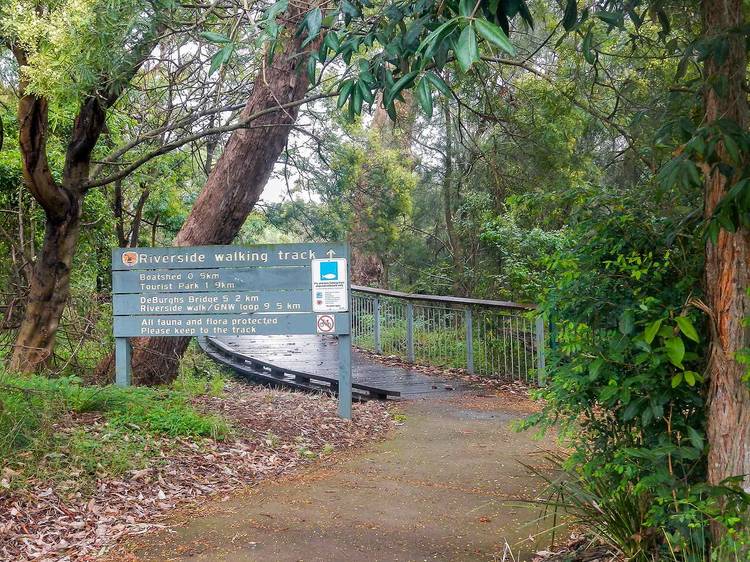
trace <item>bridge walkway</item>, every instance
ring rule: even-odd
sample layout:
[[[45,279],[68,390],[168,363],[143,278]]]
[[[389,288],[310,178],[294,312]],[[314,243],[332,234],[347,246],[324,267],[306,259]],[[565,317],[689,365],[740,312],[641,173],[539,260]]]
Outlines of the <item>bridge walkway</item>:
[[[252,336],[209,338],[200,341],[201,347],[214,359],[244,377],[263,384],[300,390],[332,392],[336,394],[338,390],[338,361],[337,338],[330,336]],[[352,376],[354,399],[420,398],[446,394],[464,388],[460,381],[425,374],[413,369],[383,364],[354,349],[353,354]]]

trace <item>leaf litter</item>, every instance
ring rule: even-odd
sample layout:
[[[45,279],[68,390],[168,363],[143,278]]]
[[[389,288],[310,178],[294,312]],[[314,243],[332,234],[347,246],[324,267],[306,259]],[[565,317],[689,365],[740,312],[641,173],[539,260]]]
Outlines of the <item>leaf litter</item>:
[[[124,537],[142,534],[165,527],[163,520],[177,507],[196,505],[218,495],[224,495],[266,479],[289,473],[331,452],[352,448],[383,438],[394,425],[385,403],[373,401],[354,405],[354,423],[337,417],[337,399],[321,394],[307,394],[261,388],[229,380],[221,397],[201,396],[194,399],[194,405],[202,411],[221,415],[232,424],[233,434],[224,440],[154,437],[148,441],[148,447],[155,447],[148,466],[130,471],[119,477],[98,476],[90,493],[66,493],[68,483],[33,478],[17,489],[10,484],[15,473],[10,467],[4,467],[0,492],[0,561],[48,561],[67,562],[92,560],[106,553]],[[85,416],[68,422],[59,431],[85,430],[89,436],[98,438],[107,434],[108,424],[101,416]]]

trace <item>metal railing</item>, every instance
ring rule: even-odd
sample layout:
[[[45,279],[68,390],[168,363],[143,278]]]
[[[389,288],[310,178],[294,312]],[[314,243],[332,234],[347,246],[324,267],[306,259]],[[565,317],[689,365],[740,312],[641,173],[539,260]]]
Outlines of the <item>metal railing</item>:
[[[508,302],[404,293],[352,285],[352,331],[354,345],[379,354],[400,356],[413,363],[463,369],[473,374],[543,384],[545,363],[544,346],[545,336],[543,319],[534,313],[535,306]]]

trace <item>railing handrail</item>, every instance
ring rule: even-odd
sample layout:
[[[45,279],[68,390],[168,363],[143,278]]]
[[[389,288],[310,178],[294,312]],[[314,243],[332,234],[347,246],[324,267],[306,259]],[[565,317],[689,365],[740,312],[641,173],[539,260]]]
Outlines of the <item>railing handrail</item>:
[[[457,297],[410,293],[380,289],[369,287],[356,285],[352,285],[351,289],[355,291],[384,296],[410,300],[458,304],[473,305],[508,309],[521,310],[532,310],[536,309],[536,304],[524,304],[507,301],[503,301],[476,299]]]

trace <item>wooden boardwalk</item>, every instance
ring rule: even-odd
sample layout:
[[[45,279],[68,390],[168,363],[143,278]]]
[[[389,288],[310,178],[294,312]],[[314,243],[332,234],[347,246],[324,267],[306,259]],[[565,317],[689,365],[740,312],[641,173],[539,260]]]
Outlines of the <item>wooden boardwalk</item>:
[[[250,336],[213,338],[205,348],[217,359],[244,375],[262,382],[306,390],[327,390],[335,392],[338,378],[338,354],[336,337],[327,336],[283,336]],[[352,375],[355,398],[382,398],[391,397],[416,398],[447,394],[462,388],[459,381],[426,375],[412,369],[385,365],[366,356],[354,349]],[[312,375],[312,385],[310,378],[304,375]]]

